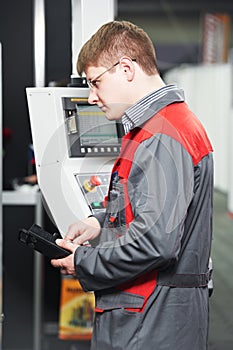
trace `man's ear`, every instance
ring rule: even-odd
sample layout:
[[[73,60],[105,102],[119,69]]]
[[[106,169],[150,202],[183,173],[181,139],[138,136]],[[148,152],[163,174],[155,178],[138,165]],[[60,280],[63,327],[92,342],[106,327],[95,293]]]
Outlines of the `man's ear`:
[[[120,63],[119,64],[124,73],[125,74],[128,81],[132,81],[134,77],[135,73],[135,67],[134,63],[131,58],[127,56],[124,56],[120,59]]]

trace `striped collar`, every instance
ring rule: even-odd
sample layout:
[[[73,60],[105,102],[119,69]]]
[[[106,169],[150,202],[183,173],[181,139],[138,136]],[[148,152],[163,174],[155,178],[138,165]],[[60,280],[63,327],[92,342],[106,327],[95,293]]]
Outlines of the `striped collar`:
[[[177,86],[170,84],[158,89],[147,95],[125,111],[125,113],[122,118],[122,123],[124,127],[126,133],[132,129],[141,125],[153,116],[153,115],[166,106],[174,102],[184,102],[184,94],[182,89],[177,88]]]

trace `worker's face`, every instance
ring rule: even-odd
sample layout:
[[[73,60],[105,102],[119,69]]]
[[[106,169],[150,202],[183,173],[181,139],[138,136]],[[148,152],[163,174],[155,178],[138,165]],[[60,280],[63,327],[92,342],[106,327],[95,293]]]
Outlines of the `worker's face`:
[[[129,93],[128,88],[128,83],[126,75],[126,70],[121,63],[117,63],[113,66],[109,67],[101,67],[89,66],[86,71],[86,75],[89,82],[90,80],[90,90],[88,102],[91,104],[97,104],[105,114],[109,120],[119,120],[123,115],[126,109],[132,104],[128,97]]]

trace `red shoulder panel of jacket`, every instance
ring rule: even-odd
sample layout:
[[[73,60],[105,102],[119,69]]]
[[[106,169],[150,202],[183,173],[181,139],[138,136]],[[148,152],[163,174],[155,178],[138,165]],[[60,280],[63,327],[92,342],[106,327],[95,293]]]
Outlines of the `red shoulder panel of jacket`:
[[[213,151],[212,146],[204,128],[200,121],[189,109],[185,101],[180,103],[174,103],[169,105],[164,108],[158,113],[153,117],[148,120],[143,126],[140,133],[144,134],[140,136],[141,142],[143,139],[145,140],[155,134],[160,133],[165,134],[173,138],[181,144],[187,151],[191,155],[194,165],[198,164],[201,159],[208,154]]]

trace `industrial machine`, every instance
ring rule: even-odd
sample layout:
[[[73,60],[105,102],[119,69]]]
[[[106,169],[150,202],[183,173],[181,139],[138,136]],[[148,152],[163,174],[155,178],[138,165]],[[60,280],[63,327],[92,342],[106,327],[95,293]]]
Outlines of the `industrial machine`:
[[[69,225],[78,220],[97,212],[105,210],[104,199],[107,194],[110,174],[114,162],[120,150],[121,138],[123,134],[122,124],[112,121],[108,121],[104,114],[98,106],[88,104],[89,88],[51,87],[44,88],[30,88],[26,89],[37,172],[38,183],[50,215],[62,236],[66,233]]]

